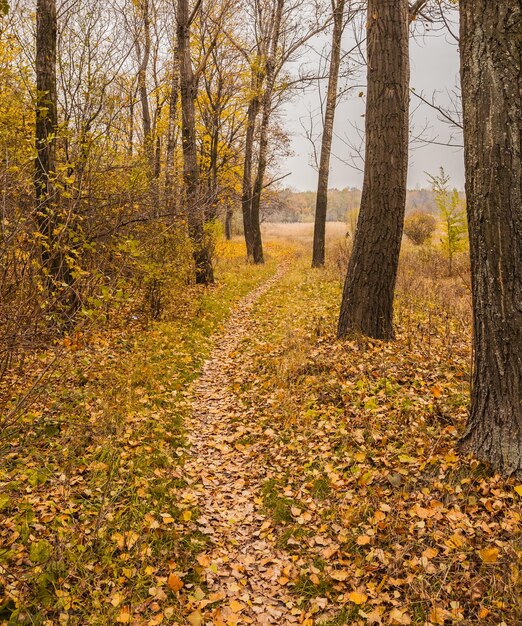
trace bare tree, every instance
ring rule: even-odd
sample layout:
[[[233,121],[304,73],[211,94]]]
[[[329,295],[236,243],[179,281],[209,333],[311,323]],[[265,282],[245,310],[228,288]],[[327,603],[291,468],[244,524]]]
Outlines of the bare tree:
[[[333,20],[332,47],[325,110],[319,169],[314,231],[312,267],[323,267],[325,262],[325,241],[328,198],[328,187],[335,114],[338,98],[338,82],[341,57],[342,38],[345,27],[345,0],[331,0]]]
[[[474,363],[470,419],[462,441],[464,447],[505,475],[522,474],[522,160],[521,139],[522,117],[522,65],[521,58],[522,6],[519,0],[460,0],[461,32],[461,70],[464,116],[466,179],[472,272],[474,327]]]
[[[368,84],[366,115],[366,154],[362,200],[353,250],[345,283],[337,335],[342,337],[351,332],[360,332],[368,336],[386,340],[393,339],[393,303],[405,209],[408,161],[409,94],[409,3],[405,0],[368,0],[368,38],[367,42]]]
[[[260,208],[269,156],[270,126],[274,112],[282,100],[281,95],[293,87],[310,77],[300,76],[294,81],[284,76],[284,71],[289,61],[295,61],[307,42],[326,27],[330,20],[323,21],[318,18],[319,3],[313,0],[308,4],[302,0],[251,0],[250,7],[253,13],[254,45],[249,49],[244,47],[243,52],[250,66],[251,76],[246,132],[242,203],[244,230],[248,257],[256,263],[263,263],[264,259],[260,225]],[[258,137],[257,152],[255,148],[256,132]]]

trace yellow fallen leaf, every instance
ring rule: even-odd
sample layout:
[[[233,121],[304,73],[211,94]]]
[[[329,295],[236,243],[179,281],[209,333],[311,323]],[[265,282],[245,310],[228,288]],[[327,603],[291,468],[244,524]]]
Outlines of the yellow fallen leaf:
[[[211,565],[211,561],[209,557],[206,555],[199,555],[196,557],[199,564],[203,567],[208,567]]]
[[[408,626],[407,625],[411,624],[411,617],[405,612],[399,609],[395,608],[391,610],[389,615],[390,623]]]
[[[231,609],[234,613],[238,613],[240,612],[245,608],[244,605],[237,601],[233,600],[232,600],[229,605]]]
[[[203,622],[203,617],[200,611],[198,610],[199,611],[195,611],[188,616],[187,620],[191,626],[201,626]]]
[[[116,616],[116,621],[119,623],[130,623],[131,619],[130,607],[126,606],[120,610],[120,611],[117,617]]]
[[[479,555],[481,559],[484,563],[496,563],[499,558],[499,552],[498,548],[487,548],[479,551]]]
[[[431,623],[439,625],[444,626],[446,620],[448,616],[448,612],[440,607],[434,607],[430,612],[429,617]]]
[[[184,584],[182,580],[175,574],[171,573],[168,578],[167,584],[172,591],[177,592],[182,588]]]
[[[361,535],[357,537],[356,542],[358,545],[362,546],[367,545],[369,544],[371,540],[369,536],[365,535]]]
[[[436,549],[429,547],[422,552],[422,556],[429,560],[430,560],[436,557],[438,553]]]
[[[112,596],[111,600],[111,603],[115,608],[119,606],[123,600],[123,596],[121,593],[117,592]]]
[[[348,596],[348,600],[352,602],[357,605],[361,605],[366,603],[369,597],[365,594],[360,592],[354,591],[355,592],[351,592]]]
[[[182,519],[187,522],[191,520],[192,516],[192,512],[188,510],[185,510],[182,514]]]
[[[522,485],[519,485],[514,487],[515,492],[520,496],[522,496]]]

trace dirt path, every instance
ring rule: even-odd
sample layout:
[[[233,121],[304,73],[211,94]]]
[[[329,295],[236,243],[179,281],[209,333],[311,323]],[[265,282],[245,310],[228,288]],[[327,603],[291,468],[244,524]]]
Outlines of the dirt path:
[[[239,406],[231,387],[241,359],[240,342],[253,331],[252,309],[257,300],[279,280],[284,271],[282,266],[275,275],[243,299],[235,309],[204,368],[201,376],[195,387],[192,419],[187,425],[191,447],[191,453],[185,468],[185,474],[193,478],[186,495],[201,512],[197,520],[199,530],[211,539],[213,546],[209,553],[200,557],[200,562],[206,569],[206,578],[211,598],[222,598],[219,609],[203,608],[203,624],[299,624],[301,612],[284,586],[293,566],[287,555],[276,548],[262,512],[261,487],[268,471],[259,461],[259,447],[262,443],[244,446],[240,443],[245,433],[243,407]]]

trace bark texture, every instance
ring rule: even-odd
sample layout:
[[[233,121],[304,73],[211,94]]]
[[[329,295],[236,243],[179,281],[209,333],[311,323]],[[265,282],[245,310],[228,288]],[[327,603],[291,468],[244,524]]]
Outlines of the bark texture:
[[[35,161],[35,185],[37,202],[47,204],[51,201],[52,189],[51,178],[56,168],[56,144],[55,135],[57,127],[57,89],[56,68],[57,22],[55,0],[38,0],[37,5],[36,65],[37,96],[36,115],[36,141],[37,157]]]
[[[368,0],[368,64],[366,122],[366,159],[361,207],[353,249],[344,288],[338,331],[340,338],[351,332],[360,332],[367,336],[385,340],[393,339],[393,303],[405,209],[408,161],[409,101],[409,4],[407,0]]]
[[[186,211],[189,234],[192,243],[195,266],[195,276],[197,284],[211,284],[214,279],[209,237],[205,230],[204,209],[200,191],[199,178],[200,174],[197,153],[195,107],[196,87],[190,49],[190,16],[188,0],[178,0],[177,27],[177,40],[179,60],[179,71],[182,117],[182,139],[184,166],[184,177],[186,197]]]
[[[337,92],[341,53],[342,38],[344,27],[344,20],[345,0],[332,0],[334,23],[332,39],[332,47],[324,122],[321,149],[315,217],[312,267],[323,267],[325,262],[325,241],[328,198],[328,189],[330,165],[332,142],[337,101]]]
[[[461,0],[461,72],[464,112],[466,179],[472,272],[474,327],[474,363],[470,419],[461,443],[464,447],[505,475],[522,474],[522,158],[521,154],[522,132],[522,3],[518,0]]]

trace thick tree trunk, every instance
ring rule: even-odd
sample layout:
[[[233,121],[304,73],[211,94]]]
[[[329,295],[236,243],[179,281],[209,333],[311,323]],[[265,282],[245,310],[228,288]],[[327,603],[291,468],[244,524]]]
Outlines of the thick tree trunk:
[[[197,156],[195,106],[196,88],[192,66],[190,46],[189,0],[178,0],[177,31],[182,118],[182,138],[184,162],[184,177],[186,197],[186,210],[189,234],[192,243],[195,266],[195,275],[197,284],[211,284],[214,279],[209,237],[205,231],[204,210],[200,195],[199,180],[199,167]]]
[[[36,211],[38,229],[42,237],[42,260],[48,279],[48,285],[51,292],[62,292],[66,285],[66,292],[57,297],[67,308],[65,315],[72,315],[78,306],[76,295],[71,288],[73,281],[64,246],[65,235],[61,227],[57,192],[53,182],[56,171],[57,96],[56,62],[57,48],[57,17],[55,0],[38,0],[37,5],[36,62],[36,81],[37,85],[35,145],[37,153],[34,172]]]
[[[461,444],[504,475],[522,474],[522,155],[521,151],[522,133],[522,5],[520,0],[460,0],[461,30],[461,70],[464,116],[466,179],[472,272],[474,327],[474,363],[470,419]]]
[[[393,339],[393,302],[404,219],[408,163],[409,97],[409,4],[407,0],[368,0],[368,86],[366,116],[366,160],[361,207],[353,249],[344,289],[338,332],[340,338],[351,332],[360,332],[367,336],[385,340]]]
[[[332,143],[337,97],[338,80],[340,65],[342,38],[344,27],[344,18],[345,0],[334,0],[333,13],[334,23],[329,75],[321,149],[315,217],[312,267],[323,267],[325,262],[325,242],[329,175]]]

